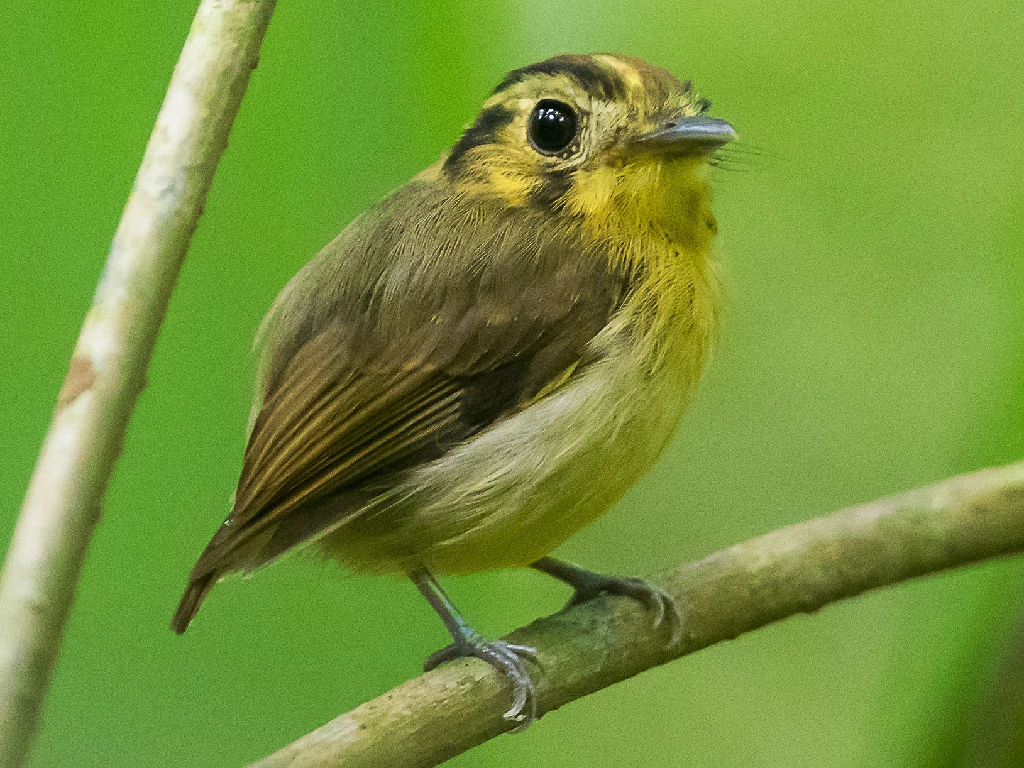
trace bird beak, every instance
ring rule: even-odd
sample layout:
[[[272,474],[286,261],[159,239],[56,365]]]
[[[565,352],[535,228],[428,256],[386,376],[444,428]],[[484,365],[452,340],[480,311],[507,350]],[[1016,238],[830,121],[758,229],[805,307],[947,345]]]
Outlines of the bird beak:
[[[676,155],[707,155],[736,138],[736,133],[729,123],[721,119],[699,115],[697,116],[677,116],[652,131],[642,134],[630,142],[631,147],[636,150]]]

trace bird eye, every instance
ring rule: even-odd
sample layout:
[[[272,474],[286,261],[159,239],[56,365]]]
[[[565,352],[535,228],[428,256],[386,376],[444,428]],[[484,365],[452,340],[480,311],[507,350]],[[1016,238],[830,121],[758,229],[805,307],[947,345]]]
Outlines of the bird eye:
[[[528,132],[529,139],[533,147],[542,154],[555,154],[564,150],[572,144],[577,135],[577,118],[572,108],[557,100],[545,99],[537,103],[529,119]]]

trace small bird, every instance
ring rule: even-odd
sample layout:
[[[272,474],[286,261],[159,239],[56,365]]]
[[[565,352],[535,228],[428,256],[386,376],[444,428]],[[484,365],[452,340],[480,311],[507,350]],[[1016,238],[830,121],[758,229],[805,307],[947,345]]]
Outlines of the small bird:
[[[427,659],[425,669],[465,655],[479,657],[502,671],[512,682],[513,702],[505,717],[527,726],[536,714],[535,692],[528,666],[535,649],[482,638],[459,614],[435,577],[517,566],[533,567],[573,586],[572,605],[604,592],[632,596],[652,609],[655,627],[667,623],[672,644],[681,638],[682,612],[666,592],[642,580],[600,575],[548,556],[557,545],[607,510],[656,461],[684,412],[714,334],[720,299],[710,247],[718,226],[710,208],[709,174],[718,150],[736,136],[729,123],[706,115],[711,103],[664,69],[622,55],[561,55],[508,73],[448,154],[354,221],[296,274],[278,296],[258,332],[259,377],[250,431],[232,511],[199,557],[171,624],[183,633],[214,583],[229,573],[253,570],[298,547],[312,545],[353,573],[406,574],[440,616],[454,642]]]

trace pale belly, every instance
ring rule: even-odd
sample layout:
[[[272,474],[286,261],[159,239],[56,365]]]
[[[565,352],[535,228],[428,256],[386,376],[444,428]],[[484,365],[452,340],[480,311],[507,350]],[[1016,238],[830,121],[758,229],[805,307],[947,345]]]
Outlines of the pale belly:
[[[421,564],[438,574],[461,574],[532,563],[607,510],[655,462],[679,422],[703,353],[703,340],[681,338],[670,351],[658,346],[658,364],[652,364],[653,349],[627,342],[625,329],[609,327],[595,340],[604,355],[563,388],[497,424],[438,459],[411,472],[407,479],[325,538],[322,549],[355,572],[402,572]]]

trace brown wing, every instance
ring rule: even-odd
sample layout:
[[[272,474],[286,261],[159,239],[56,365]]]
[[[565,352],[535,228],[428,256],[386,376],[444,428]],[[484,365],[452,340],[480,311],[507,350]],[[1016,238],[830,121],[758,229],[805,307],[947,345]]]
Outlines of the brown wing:
[[[182,632],[212,583],[223,573],[260,566],[358,508],[395,473],[430,460],[516,410],[580,363],[588,343],[607,322],[625,290],[624,282],[607,275],[581,274],[579,264],[557,269],[514,290],[515,281],[504,281],[480,293],[479,286],[469,295],[458,294],[419,328],[399,337],[338,319],[302,343],[286,362],[278,359],[247,447],[233,511],[199,558],[172,626]]]

